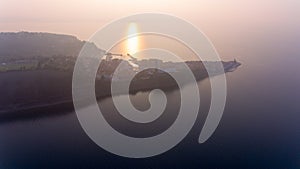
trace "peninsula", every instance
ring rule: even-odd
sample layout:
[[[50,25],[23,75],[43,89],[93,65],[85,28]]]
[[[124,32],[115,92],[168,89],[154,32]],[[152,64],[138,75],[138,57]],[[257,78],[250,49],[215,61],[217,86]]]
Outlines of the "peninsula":
[[[128,74],[134,74],[134,78],[130,86],[130,93],[135,93],[141,91],[146,91],[158,88],[164,90],[174,90],[178,87],[174,79],[168,73],[172,72],[178,73],[182,72],[181,68],[183,64],[187,65],[194,75],[195,79],[199,81],[208,77],[204,62],[200,61],[172,62],[155,59],[145,60],[134,60],[135,67],[131,64],[132,60],[125,60],[120,57],[112,57],[112,54],[98,48],[92,43],[79,40],[74,36],[45,33],[38,33],[20,32],[16,33],[0,33],[0,86],[1,90],[0,107],[0,118],[12,117],[16,113],[27,113],[42,108],[47,108],[55,106],[64,109],[73,109],[72,96],[72,79],[74,67],[77,57],[83,45],[87,44],[90,48],[96,52],[106,53],[106,57],[102,60],[97,73],[95,91],[98,99],[110,96],[112,75],[120,63],[124,62],[126,66],[118,77],[120,83],[126,79]],[[225,70],[217,70],[216,62],[206,62],[205,65],[208,65],[211,70],[215,70],[217,76],[219,72],[232,72],[241,64],[235,60],[222,63]],[[157,65],[162,69],[149,69],[139,72],[135,66],[141,67],[153,64]]]

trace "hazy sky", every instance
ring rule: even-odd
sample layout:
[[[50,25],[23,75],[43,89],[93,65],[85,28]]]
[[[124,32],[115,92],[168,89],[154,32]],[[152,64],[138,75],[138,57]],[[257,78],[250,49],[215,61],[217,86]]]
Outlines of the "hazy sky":
[[[75,35],[81,39],[87,39],[100,27],[114,19],[136,13],[147,12],[159,12],[172,14],[185,19],[209,34],[213,34],[217,32],[224,34],[228,31],[243,31],[251,29],[268,29],[276,27],[288,27],[291,29],[299,30],[300,0],[202,0],[183,0],[179,1],[163,0],[153,0],[149,1],[129,0],[72,0],[0,0],[0,31],[32,31],[51,32],[69,34]]]

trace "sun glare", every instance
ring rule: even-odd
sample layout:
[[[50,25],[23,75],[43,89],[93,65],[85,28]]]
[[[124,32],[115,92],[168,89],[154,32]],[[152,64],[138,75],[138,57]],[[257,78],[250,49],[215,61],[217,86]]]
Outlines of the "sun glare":
[[[137,35],[136,35],[138,32],[136,23],[130,23],[128,28],[128,32],[127,47],[127,53],[128,53],[132,55],[136,53],[137,51],[138,53],[139,47],[139,39]]]

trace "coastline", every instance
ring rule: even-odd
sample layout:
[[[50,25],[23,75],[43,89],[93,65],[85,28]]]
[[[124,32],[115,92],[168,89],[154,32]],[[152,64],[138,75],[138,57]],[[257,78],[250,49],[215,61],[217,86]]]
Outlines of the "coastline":
[[[43,70],[32,70],[30,71],[18,71],[2,73],[0,75],[0,80],[5,81],[1,79],[1,75],[9,77],[8,83],[12,84],[4,86],[12,89],[8,90],[15,94],[20,94],[14,90],[21,91],[22,98],[18,100],[17,97],[21,96],[14,96],[7,100],[5,100],[7,104],[4,106],[0,104],[0,122],[23,118],[60,114],[64,112],[73,112],[74,108],[72,98],[72,73],[66,72]],[[140,80],[136,79],[131,82],[129,90],[129,94],[135,94],[139,92],[146,92],[158,88],[164,91],[179,89],[175,80],[165,72],[165,73],[153,77],[149,79]],[[111,82],[104,80],[96,80],[95,93],[96,93],[97,101],[111,96],[110,90]],[[234,71],[237,67],[241,65],[240,63],[236,64],[233,62],[228,62],[228,64],[224,67],[225,73]],[[196,80],[200,81],[208,77],[207,72],[199,71],[193,71]],[[15,81],[15,77],[22,82],[27,82],[18,86],[19,81]],[[33,91],[26,93],[26,88],[33,88]],[[60,82],[55,85],[51,85],[51,82]],[[45,109],[47,113],[40,114],[39,111],[45,112]],[[121,95],[126,93],[118,93]],[[40,91],[38,93],[34,90]],[[31,93],[35,91],[34,95]],[[7,96],[11,95],[9,92]],[[185,83],[189,84],[190,82]],[[56,97],[49,97],[54,96]]]

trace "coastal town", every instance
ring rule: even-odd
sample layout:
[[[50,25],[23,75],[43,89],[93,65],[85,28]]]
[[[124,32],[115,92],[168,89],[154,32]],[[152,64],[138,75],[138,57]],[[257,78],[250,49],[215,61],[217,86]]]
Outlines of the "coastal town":
[[[179,72],[183,70],[186,64],[194,74],[201,72],[206,72],[207,65],[211,73],[212,72],[220,72],[219,67],[216,66],[216,62],[205,62],[206,68],[202,61],[194,61],[178,62],[164,61],[157,59],[138,60],[133,57],[129,54],[130,58],[129,60],[125,60],[120,57],[112,57],[112,53],[107,53],[101,61],[97,74],[97,79],[107,80],[111,80],[112,77],[115,71],[121,62],[123,62],[121,71],[119,71],[115,78],[122,80],[126,80],[127,76],[132,75],[138,74],[140,70],[150,67],[154,68],[158,68],[157,70],[153,69],[145,70],[142,75],[140,73],[139,77],[142,79],[148,79],[163,72],[168,73],[172,73]],[[53,70],[65,72],[72,72],[74,68],[76,60],[76,57],[69,56],[55,56],[51,57],[35,57],[29,58],[22,60],[6,60],[6,62],[2,61],[0,64],[0,72],[21,71],[48,70]],[[234,61],[222,62],[224,69],[223,71],[232,71],[241,64],[235,60]],[[87,58],[87,63],[92,62],[94,58]],[[122,56],[121,54],[118,56]]]
[[[178,86],[172,75],[178,75],[184,78],[187,70],[192,72],[196,80],[200,81],[211,75],[216,76],[228,72],[232,72],[242,64],[235,60],[229,61],[209,61],[189,60],[178,62],[160,59],[143,59],[144,57],[137,58],[128,53],[113,53],[100,49],[93,43],[79,40],[75,36],[43,33],[17,32],[19,33],[0,33],[0,77],[2,80],[1,86],[4,90],[2,99],[0,99],[0,112],[7,112],[1,115],[9,116],[11,112],[27,110],[34,108],[51,106],[55,105],[59,106],[72,108],[72,85],[74,68],[78,59],[83,59],[81,64],[83,64],[79,71],[82,76],[93,74],[91,70],[97,66],[97,70],[95,80],[95,92],[97,99],[102,99],[111,95],[111,84],[112,80],[117,81],[119,86],[130,81],[129,93],[136,93],[142,91],[149,91],[154,89],[169,90],[177,90]],[[88,49],[93,54],[82,57],[78,57],[83,46]],[[185,84],[191,83],[186,79]]]

